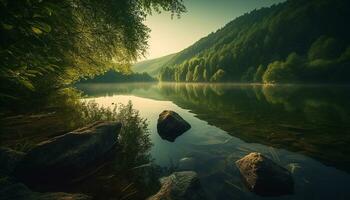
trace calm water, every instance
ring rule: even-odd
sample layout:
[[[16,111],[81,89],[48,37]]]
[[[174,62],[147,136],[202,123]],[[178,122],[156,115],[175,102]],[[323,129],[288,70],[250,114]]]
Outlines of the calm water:
[[[295,194],[271,199],[350,199],[350,149],[348,145],[350,141],[350,88],[337,86],[276,86],[200,84],[85,84],[77,86],[87,94],[87,99],[92,99],[102,106],[108,107],[116,103],[126,104],[131,99],[135,109],[140,111],[141,116],[148,119],[152,144],[151,155],[157,165],[182,170],[194,170],[199,174],[202,185],[209,199],[270,199],[256,196],[245,189],[234,162],[250,152],[257,151],[269,157],[292,172],[295,182]],[[191,129],[171,143],[161,139],[156,130],[156,124],[159,113],[167,109],[174,110],[192,125]]]

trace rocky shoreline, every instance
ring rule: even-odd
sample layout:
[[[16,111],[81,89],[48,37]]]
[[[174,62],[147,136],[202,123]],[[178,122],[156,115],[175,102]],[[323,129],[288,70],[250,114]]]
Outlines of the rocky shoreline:
[[[40,199],[92,199],[89,196],[81,194],[55,193],[39,193],[31,191],[24,183],[29,184],[50,184],[53,182],[69,181],[81,175],[84,170],[94,165],[94,163],[102,158],[117,145],[118,135],[121,129],[121,124],[117,122],[97,122],[88,126],[51,139],[38,144],[27,153],[20,152],[6,148],[0,148],[0,161],[2,164],[0,167],[1,175],[5,177],[2,182],[0,193],[2,197],[7,197],[7,199],[25,199],[29,198]]]
[[[49,199],[58,200],[71,199],[84,200],[93,199],[93,197],[85,194],[76,194],[61,192],[35,192],[28,188],[27,185],[36,184],[50,184],[54,182],[70,181],[80,176],[87,169],[91,168],[102,159],[109,159],[105,156],[118,145],[118,136],[122,127],[121,123],[109,121],[97,122],[90,125],[40,143],[26,153],[21,152],[6,148],[0,148],[0,173],[1,177],[0,186],[0,195],[2,199],[37,199],[44,200]],[[253,152],[240,159],[235,163],[241,174],[242,180],[250,191],[262,196],[276,196],[293,194],[294,190],[294,182],[290,172],[278,165],[268,158],[257,152]],[[149,197],[148,200],[160,200],[164,199],[185,200],[205,200],[206,198],[204,190],[201,186],[199,175],[195,171],[191,171],[191,166],[195,164],[195,160],[188,158],[181,159],[181,170],[159,179],[161,187],[157,193]],[[190,124],[174,111],[164,111],[159,116],[157,129],[160,136],[164,139],[172,142],[179,136],[191,128]]]

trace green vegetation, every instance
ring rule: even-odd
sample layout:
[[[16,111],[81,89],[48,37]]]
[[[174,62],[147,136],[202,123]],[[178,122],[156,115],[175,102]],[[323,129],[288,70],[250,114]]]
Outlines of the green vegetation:
[[[147,15],[154,11],[158,12],[162,10],[171,12],[178,15],[185,11],[182,0],[125,0],[121,1],[111,0],[102,1],[92,0],[65,0],[61,1],[45,0],[33,0],[23,1],[1,0],[0,5],[0,86],[1,106],[10,109],[17,109],[33,99],[45,101],[49,93],[65,87],[84,77],[92,77],[105,72],[110,69],[115,69],[121,71],[129,71],[131,63],[141,56],[145,54],[147,47],[147,41],[149,30],[143,23]]]
[[[156,77],[158,74],[162,66],[177,54],[172,54],[158,58],[144,61],[139,62],[134,64],[131,68],[134,72],[141,73],[145,72],[152,76],[152,77]]]
[[[79,83],[113,83],[132,82],[152,82],[157,80],[153,78],[145,72],[143,73],[124,73],[112,70],[107,72],[102,75],[98,75],[91,79],[88,79],[79,81]]]
[[[127,169],[130,169],[130,163],[135,167],[144,164],[148,164],[151,160],[149,153],[152,144],[150,140],[149,135],[148,123],[146,119],[140,117],[139,111],[133,109],[132,101],[129,101],[127,105],[120,104],[116,112],[117,113],[116,118],[120,122],[122,123],[122,128],[119,139],[119,143],[122,147],[123,161],[120,163],[124,165],[129,165]]]
[[[75,129],[83,127],[97,121],[120,121],[123,125],[123,135],[131,134],[132,130],[136,132],[132,134],[137,134],[140,139],[145,140],[148,135],[146,120],[140,118],[137,111],[133,109],[131,102],[126,105],[116,105],[109,107],[104,107],[91,100],[82,100],[82,95],[80,91],[72,88],[65,88],[47,98],[49,102],[41,107],[41,110],[35,110],[30,113],[7,118],[2,118],[0,121],[0,132],[3,134],[0,134],[0,146],[5,146],[22,151],[30,149],[31,146],[48,139],[49,138],[66,133]],[[141,132],[145,134],[144,138],[140,136]],[[23,149],[22,144],[26,144]],[[125,138],[129,136],[122,136]]]
[[[95,198],[105,199],[112,196],[118,199],[130,195],[136,199],[144,199],[156,191],[158,184],[158,177],[154,174],[146,174],[141,170],[130,170],[141,165],[151,163],[150,149],[152,145],[151,141],[149,137],[148,123],[145,118],[141,118],[138,111],[134,109],[131,102],[125,105],[120,104],[109,107],[103,107],[95,102],[90,100],[85,100],[81,101],[81,97],[78,91],[70,88],[50,98],[55,99],[50,106],[59,106],[56,113],[44,113],[33,115],[22,115],[15,117],[0,119],[1,126],[0,143],[0,147],[8,147],[20,151],[27,152],[37,144],[55,136],[64,134],[77,128],[83,127],[97,121],[104,120],[115,120],[122,123],[122,128],[119,134],[119,142],[117,150],[109,155],[114,157],[104,163],[81,181],[70,185],[71,190],[81,192],[81,185],[90,185],[89,194],[93,194]],[[106,185],[103,189],[96,187],[96,185]],[[100,177],[111,177],[107,179],[103,179]]]
[[[95,176],[95,179],[86,181],[93,185],[106,185],[102,192],[98,188],[95,192],[100,199],[107,199],[112,196],[118,199],[145,199],[157,190],[159,186],[158,180],[159,176],[150,154],[150,150],[153,145],[149,136],[148,121],[140,116],[139,112],[133,108],[131,101],[130,101],[125,105],[117,105],[114,112],[116,117],[122,124],[122,129],[119,136],[120,151],[116,152],[115,157],[110,164],[105,167],[100,173]],[[102,181],[100,177],[112,177]],[[146,166],[146,170],[143,166]]]
[[[347,9],[350,5],[349,1],[343,0],[288,0],[287,2],[253,11],[235,19],[219,30],[201,39],[193,45],[175,55],[164,65],[159,75],[160,81],[213,82],[223,82],[227,81],[236,82],[289,83],[293,82],[316,83],[348,83],[350,72],[350,30],[347,22],[350,16]]]

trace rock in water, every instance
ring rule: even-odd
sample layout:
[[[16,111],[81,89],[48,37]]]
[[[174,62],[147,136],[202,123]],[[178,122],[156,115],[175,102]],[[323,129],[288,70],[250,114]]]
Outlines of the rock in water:
[[[0,147],[0,174],[4,174],[8,175],[11,174],[17,165],[22,159],[24,157],[25,153],[13,150],[8,148]]]
[[[34,193],[34,199],[41,200],[92,200],[93,198],[84,194],[75,194],[60,192],[56,192],[54,193]]]
[[[205,200],[205,196],[201,187],[199,179],[196,172],[192,171],[183,171],[181,172],[176,172],[167,177],[164,177],[160,179],[161,184],[161,188],[158,193],[148,198],[147,200],[201,200]]]
[[[264,196],[277,196],[291,194],[294,192],[294,182],[292,177],[289,171],[281,167],[268,158],[257,152],[253,152],[237,161],[236,162],[242,176],[249,190],[259,195]]]
[[[55,178],[55,181],[50,181],[51,182],[55,182],[57,180],[64,180],[75,176],[85,169],[92,165],[97,161],[102,159],[117,143],[118,134],[121,128],[121,124],[117,122],[98,122],[84,128],[76,130],[41,143],[36,146],[26,154],[15,170],[15,175],[20,179],[24,181],[28,180],[30,181],[35,180],[43,183],[48,182],[51,178]]]
[[[11,178],[5,177],[0,180],[0,199],[17,200],[90,200],[93,198],[92,197],[82,194],[73,194],[60,192],[48,193],[43,193],[35,192],[31,191],[28,187],[21,183],[18,183],[11,180]]]
[[[183,119],[180,115],[173,111],[166,110],[159,114],[159,116],[157,126],[157,128],[158,132],[162,139],[165,139],[169,141],[174,142],[176,138],[191,128],[191,125]]]

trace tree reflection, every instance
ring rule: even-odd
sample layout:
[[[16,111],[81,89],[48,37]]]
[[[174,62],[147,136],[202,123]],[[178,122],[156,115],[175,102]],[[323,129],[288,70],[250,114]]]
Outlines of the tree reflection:
[[[166,98],[171,100],[182,108],[191,110],[199,118],[206,121],[210,124],[217,126],[231,134],[248,142],[255,142],[291,150],[304,153],[327,163],[348,169],[350,166],[350,160],[347,156],[350,152],[345,143],[350,141],[350,126],[348,123],[350,120],[350,109],[347,101],[350,97],[349,88],[345,87],[332,86],[272,85],[243,85],[221,84],[161,84],[158,89]],[[337,138],[343,138],[341,142]]]

